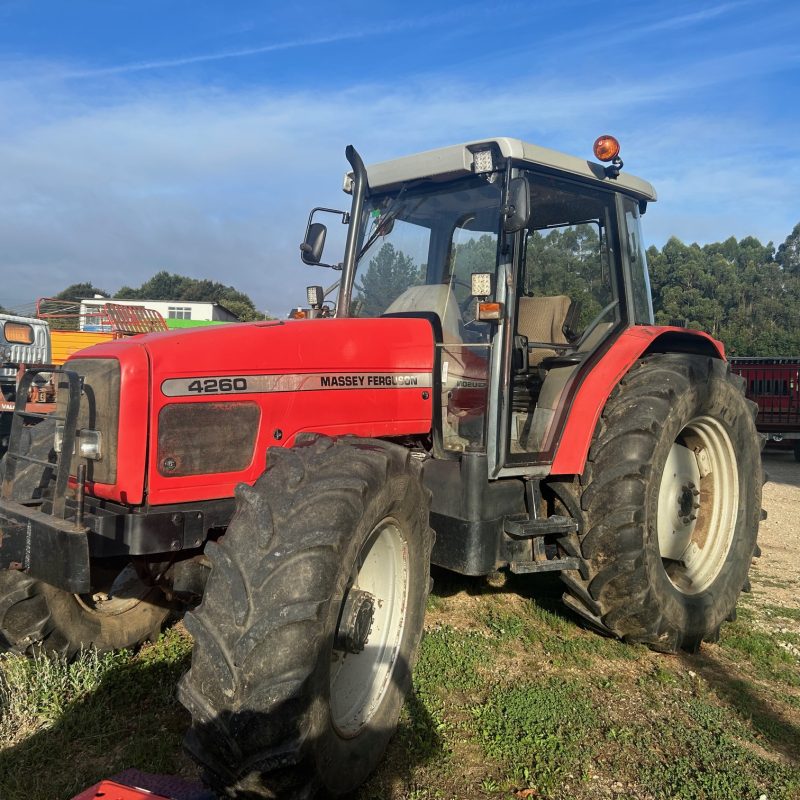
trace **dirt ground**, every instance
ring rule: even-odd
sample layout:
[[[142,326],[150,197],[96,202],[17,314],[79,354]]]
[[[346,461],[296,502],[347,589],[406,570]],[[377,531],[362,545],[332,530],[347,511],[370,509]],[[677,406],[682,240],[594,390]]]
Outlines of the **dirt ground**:
[[[759,542],[762,554],[755,564],[752,573],[753,600],[757,605],[800,608],[800,463],[795,462],[791,452],[775,450],[764,452],[763,462],[768,478],[763,491],[763,506],[767,513],[767,519],[762,521],[759,531]]]

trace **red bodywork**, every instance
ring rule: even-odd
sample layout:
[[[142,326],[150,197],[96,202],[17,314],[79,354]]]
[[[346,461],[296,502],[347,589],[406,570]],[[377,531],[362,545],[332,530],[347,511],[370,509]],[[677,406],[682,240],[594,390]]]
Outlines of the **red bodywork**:
[[[723,345],[706,333],[673,327],[645,326],[635,326],[624,331],[592,367],[573,396],[567,419],[553,462],[551,474],[558,475],[582,474],[590,445],[600,415],[611,392],[638,359],[649,349],[653,349],[659,339],[674,337],[684,341],[693,339],[709,354],[721,359],[725,358]]]
[[[104,780],[76,795],[72,800],[117,800],[170,800],[162,795],[158,795],[146,790],[123,785],[111,780]]]
[[[435,343],[428,320],[407,318],[312,320],[300,322],[267,322],[152,335],[98,345],[80,354],[80,358],[114,358],[121,366],[117,483],[113,485],[94,483],[87,488],[95,496],[136,506],[146,501],[152,506],[231,497],[238,482],[254,483],[263,471],[269,446],[291,446],[299,433],[307,431],[375,437],[425,435],[431,432],[436,384],[434,379]],[[257,404],[260,416],[252,457],[246,467],[237,471],[177,476],[166,475],[159,471],[158,416],[167,405],[211,402]],[[638,358],[662,336],[689,337],[711,355],[724,359],[722,345],[705,334],[681,329],[638,326],[624,331],[597,361],[575,391],[568,387],[562,402],[568,405],[567,417],[554,456],[551,474],[581,474],[600,412],[614,387]],[[186,384],[197,379],[228,377],[272,381],[270,388],[255,392],[170,395],[172,384]],[[462,415],[483,404],[482,370],[459,368],[458,381],[464,382]],[[387,376],[416,376],[414,384],[376,386]],[[356,380],[361,375],[361,385],[321,385],[326,380]]]
[[[425,319],[373,319],[314,320],[299,322],[266,322],[152,335],[102,344],[81,353],[80,358],[115,358],[121,364],[118,477],[116,485],[96,484],[88,487],[92,495],[133,505],[143,502],[146,485],[148,504],[157,505],[230,497],[238,482],[254,483],[264,470],[266,450],[272,445],[290,446],[301,431],[385,437],[427,433],[431,429],[434,344],[431,326]],[[260,420],[253,457],[245,470],[167,478],[157,470],[159,412],[168,404],[206,403],[210,400],[258,403]],[[299,376],[298,389],[221,395],[165,396],[161,385],[167,380],[204,378],[214,376]],[[412,386],[334,387],[312,391],[313,381],[302,386],[302,376],[339,375],[362,374],[377,383],[383,375],[425,374],[428,379]]]
[[[759,431],[770,435],[800,432],[800,357],[766,358],[731,358],[731,369],[745,379],[746,383],[745,391],[748,398],[757,403],[758,411],[756,422]]]

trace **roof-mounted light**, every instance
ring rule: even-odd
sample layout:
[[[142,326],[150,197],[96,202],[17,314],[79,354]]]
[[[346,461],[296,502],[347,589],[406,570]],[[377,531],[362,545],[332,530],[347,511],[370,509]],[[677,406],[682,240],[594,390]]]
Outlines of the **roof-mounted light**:
[[[478,174],[490,173],[494,171],[494,167],[492,150],[490,147],[485,149],[477,150],[473,152],[473,171]]]
[[[597,138],[594,143],[593,152],[596,158],[603,162],[611,162],[604,170],[606,177],[613,179],[618,177],[623,166],[623,162],[619,156],[620,149],[620,145],[617,139],[610,135],[606,134]]]
[[[595,157],[602,162],[607,162],[612,160],[619,155],[620,149],[620,145],[617,139],[610,135],[602,135],[595,140],[593,150]]]

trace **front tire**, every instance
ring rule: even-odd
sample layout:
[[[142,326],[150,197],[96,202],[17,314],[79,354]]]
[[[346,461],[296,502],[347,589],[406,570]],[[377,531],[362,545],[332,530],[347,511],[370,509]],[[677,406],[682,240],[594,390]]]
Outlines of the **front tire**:
[[[15,570],[0,571],[0,648],[30,655],[35,652],[43,652],[71,659],[82,650],[93,648],[101,652],[138,645],[146,639],[156,637],[170,610],[162,591],[143,580],[132,563],[104,563],[96,559],[91,566],[93,591],[86,596],[73,594],[45,583],[23,572]],[[24,429],[21,447],[23,453],[54,465],[50,467],[27,461],[18,462],[14,480],[14,500],[39,498],[47,492],[55,466],[54,439],[55,420],[46,419],[33,426]],[[0,460],[0,483],[5,478],[6,456]]]
[[[404,448],[385,442],[348,437],[338,440],[312,435],[300,438],[293,449],[271,449],[268,469],[252,488],[242,484],[237,490],[238,509],[222,541],[207,548],[213,566],[202,603],[186,622],[196,641],[191,668],[180,684],[179,697],[194,719],[184,745],[205,770],[207,781],[218,791],[232,797],[306,798],[321,790],[336,796],[354,790],[374,769],[395,729],[420,641],[428,589],[432,533],[428,525],[429,494],[422,486],[419,465]]]
[[[170,610],[160,589],[149,585],[141,579],[131,563],[109,571],[92,562],[93,582],[98,571],[109,572],[104,584],[106,591],[96,591],[88,595],[75,595],[47,584],[19,571],[0,571],[0,644],[9,650],[30,655],[36,652],[44,652],[71,660],[82,650],[94,649],[100,652],[132,647],[157,636]]]
[[[586,468],[576,491],[584,519],[583,533],[567,545],[581,560],[581,569],[564,573],[566,604],[604,630],[628,641],[644,643],[659,651],[695,650],[703,640],[715,641],[721,624],[732,616],[754,554],[761,509],[762,469],[752,403],[744,398],[740,381],[722,361],[699,356],[671,354],[647,356],[628,373],[608,400],[595,434]]]

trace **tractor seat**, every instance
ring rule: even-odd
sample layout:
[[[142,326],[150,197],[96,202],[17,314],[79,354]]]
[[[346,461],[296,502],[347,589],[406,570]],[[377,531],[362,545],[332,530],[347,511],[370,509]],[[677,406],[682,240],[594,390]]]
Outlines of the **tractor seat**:
[[[564,326],[573,301],[566,295],[551,296],[520,297],[518,311],[517,332],[532,342],[548,342],[565,345],[569,343],[564,331]],[[560,352],[554,349],[536,347],[529,351],[529,366],[538,366],[545,358],[553,356]]]
[[[455,296],[449,286],[444,283],[434,285],[421,285],[409,287],[390,304],[385,311],[383,315],[418,312],[436,313],[441,323],[444,344],[464,344],[460,329],[461,314]]]

